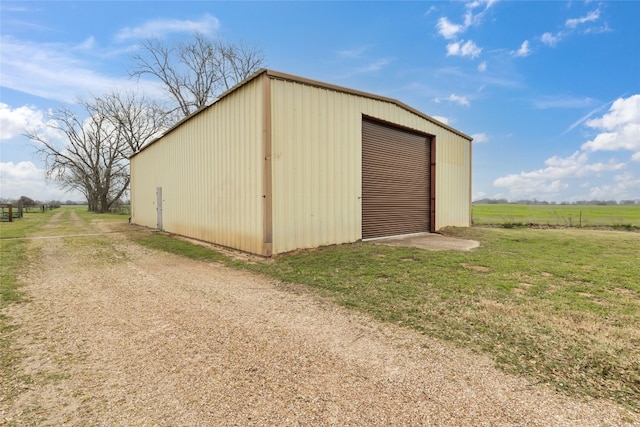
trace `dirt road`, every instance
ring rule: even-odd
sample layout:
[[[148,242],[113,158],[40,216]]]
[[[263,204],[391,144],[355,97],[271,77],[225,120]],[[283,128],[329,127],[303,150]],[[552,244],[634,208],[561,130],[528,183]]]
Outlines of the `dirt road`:
[[[130,226],[124,224],[86,223],[69,212],[53,217],[46,234],[55,235],[58,230],[74,237],[31,240],[35,252],[29,272],[24,278],[30,302],[10,306],[6,311],[20,327],[11,332],[15,347],[24,357],[5,388],[8,392],[0,402],[0,425],[139,426],[379,426],[396,425],[419,426],[562,426],[640,425],[634,415],[608,402],[576,400],[561,396],[543,385],[496,371],[489,359],[422,336],[345,311],[301,289],[297,291],[260,276],[141,248],[116,231]],[[88,235],[112,231],[100,236]]]

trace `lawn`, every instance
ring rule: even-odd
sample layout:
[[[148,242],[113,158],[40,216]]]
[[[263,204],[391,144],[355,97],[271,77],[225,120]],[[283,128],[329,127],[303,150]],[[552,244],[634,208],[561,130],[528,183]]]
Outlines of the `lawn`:
[[[481,225],[494,224],[510,226],[522,225],[532,223],[536,224],[581,227],[607,226],[617,228],[640,229],[640,205],[529,205],[507,204],[474,204],[472,210],[472,217],[474,225]]]

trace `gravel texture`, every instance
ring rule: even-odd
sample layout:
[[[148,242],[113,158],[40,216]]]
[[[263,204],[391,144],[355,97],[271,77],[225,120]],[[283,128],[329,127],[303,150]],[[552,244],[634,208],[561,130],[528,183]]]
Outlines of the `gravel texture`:
[[[111,231],[112,224],[85,225],[75,218],[78,229],[75,237],[31,241],[42,252],[24,278],[30,302],[12,305],[5,311],[19,327],[11,332],[15,349],[25,356],[13,374],[0,403],[0,425],[137,426],[575,426],[640,425],[637,415],[607,401],[579,400],[560,395],[544,385],[496,370],[490,359],[395,326],[380,323],[338,307],[307,292],[303,287],[285,285],[253,274],[145,249],[127,240],[122,234],[110,233],[100,237],[77,235]],[[55,228],[59,217],[54,217],[50,227]]]

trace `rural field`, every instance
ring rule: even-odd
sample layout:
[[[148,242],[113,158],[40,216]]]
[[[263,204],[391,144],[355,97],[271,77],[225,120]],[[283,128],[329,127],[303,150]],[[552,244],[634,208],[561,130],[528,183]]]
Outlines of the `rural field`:
[[[65,207],[44,213],[31,213],[18,222],[0,224],[0,425],[152,425],[156,424],[223,425],[575,425],[640,425],[640,233],[634,228],[552,228],[548,229],[485,227],[443,229],[445,235],[480,241],[481,247],[468,252],[423,250],[387,246],[371,242],[325,247],[264,260],[127,224],[127,215],[93,215],[78,207]]]
[[[473,225],[501,225],[514,226],[530,224],[566,226],[567,227],[611,227],[621,229],[640,229],[640,205],[535,205],[513,204],[474,204],[472,210]]]

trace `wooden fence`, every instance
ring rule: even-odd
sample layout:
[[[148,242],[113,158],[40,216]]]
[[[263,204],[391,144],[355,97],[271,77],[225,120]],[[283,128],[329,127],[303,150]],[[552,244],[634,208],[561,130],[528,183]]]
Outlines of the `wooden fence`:
[[[23,207],[15,207],[11,204],[0,204],[0,222],[11,222],[15,219],[23,217]]]

